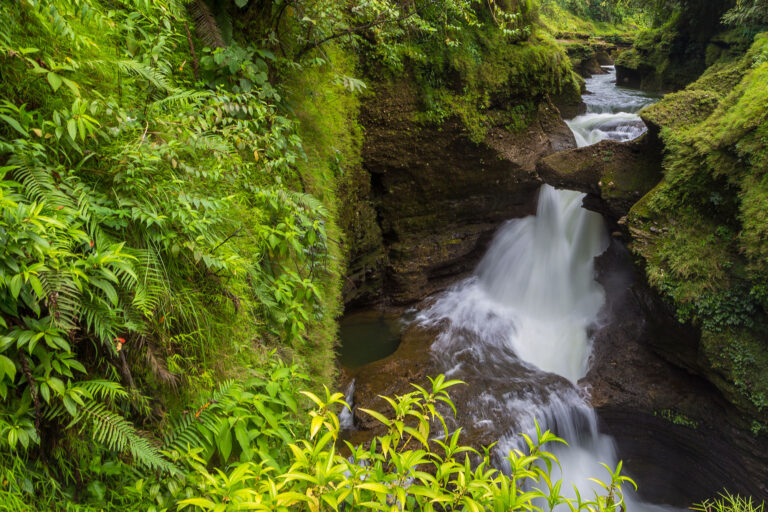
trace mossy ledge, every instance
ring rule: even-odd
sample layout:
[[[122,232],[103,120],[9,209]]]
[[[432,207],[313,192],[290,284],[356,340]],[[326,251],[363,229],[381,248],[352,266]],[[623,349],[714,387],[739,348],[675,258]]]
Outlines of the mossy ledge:
[[[739,29],[729,30],[721,22],[724,13],[736,3],[732,0],[713,2],[706,0],[691,0],[682,4],[678,10],[672,10],[663,23],[638,33],[632,48],[619,54],[616,60],[617,80],[619,84],[651,91],[672,91],[679,90],[695,80],[710,66],[716,62],[743,54],[751,42],[751,34]]]
[[[707,70],[699,80],[644,111],[641,115],[665,146],[664,177],[629,213],[627,226],[632,236],[632,250],[643,260],[649,283],[673,304],[681,321],[690,322],[701,330],[701,338],[695,351],[671,351],[667,354],[679,363],[705,376],[733,403],[741,409],[755,434],[764,433],[768,422],[768,301],[765,284],[768,278],[768,262],[765,243],[768,226],[765,179],[768,159],[768,89],[768,34],[758,35],[750,51],[739,60],[718,63]]]

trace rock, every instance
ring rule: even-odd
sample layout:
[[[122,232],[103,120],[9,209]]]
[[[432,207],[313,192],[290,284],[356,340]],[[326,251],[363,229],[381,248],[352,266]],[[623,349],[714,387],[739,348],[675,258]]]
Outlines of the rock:
[[[609,140],[602,141],[595,145],[562,152],[542,158],[537,164],[538,172],[543,181],[558,188],[578,190],[591,195],[584,203],[585,207],[604,214],[615,221],[625,216],[636,202],[656,185],[662,176],[661,165],[661,154],[651,142],[649,137],[644,136],[637,140],[626,143]]]
[[[633,48],[620,52],[616,60],[617,84],[645,90],[666,92],[678,90],[697,79],[702,72],[718,58],[728,56],[744,49],[744,40],[748,39],[741,30],[732,30],[726,33],[726,28],[721,22],[724,13],[736,3],[732,0],[714,2],[710,0],[689,0],[682,4],[680,13],[662,27],[645,31],[637,37]]]
[[[616,439],[619,455],[634,477],[642,482],[641,495],[650,500],[678,498],[674,505],[687,506],[692,501],[707,499],[722,488],[763,499],[768,498],[768,442],[752,435],[735,407],[726,401],[712,384],[700,376],[691,373],[692,367],[681,366],[681,352],[696,353],[699,333],[692,327],[678,323],[672,310],[638,276],[627,251],[619,242],[613,241],[607,252],[597,259],[598,279],[606,290],[606,304],[600,322],[601,327],[594,333],[594,347],[589,372],[582,382],[589,387],[592,403],[601,418],[604,430]],[[678,356],[678,364],[672,364],[662,354],[672,351]]]
[[[620,48],[625,48],[627,43],[619,44],[615,42],[608,41],[602,38],[586,37],[572,37],[575,36],[582,36],[579,34],[558,34],[562,36],[570,35],[571,37],[559,38],[558,43],[564,47],[572,64],[573,69],[583,77],[588,78],[595,74],[603,74],[607,72],[601,66],[609,66],[614,64],[612,55],[616,53]]]
[[[671,363],[657,353],[667,346],[696,348],[697,331],[677,322],[671,310],[639,277],[624,246],[614,239],[605,254],[597,258],[597,278],[606,291],[606,303],[594,332],[594,346],[588,374],[580,382],[588,391],[601,423],[601,430],[615,438],[620,458],[640,485],[640,496],[650,501],[662,501],[681,507],[709,498],[722,488],[761,499],[768,499],[768,443],[751,435],[735,410],[709,382],[685,369]],[[516,415],[514,407],[546,402],[550,393],[571,389],[571,384],[557,375],[543,373],[503,360],[506,372],[490,371],[475,362],[470,354],[452,354],[452,378],[459,378],[468,384],[451,388],[450,395],[457,408],[457,420],[447,418],[449,428],[463,427],[462,442],[478,449],[496,441],[514,425]],[[403,334],[401,345],[393,355],[355,371],[354,413],[356,430],[344,432],[344,438],[354,443],[367,443],[376,435],[384,433],[384,428],[360,409],[374,409],[391,417],[391,408],[380,396],[402,395],[414,390],[410,383],[429,386],[428,377],[445,372],[444,355],[430,350],[440,330],[411,325]],[[507,398],[511,408],[486,407],[485,393]]]
[[[428,377],[435,377],[453,367],[450,378],[462,380],[467,384],[451,387],[449,393],[457,411],[456,418],[447,407],[442,411],[450,429],[463,428],[462,442],[479,450],[496,442],[514,426],[514,407],[520,407],[533,400],[544,404],[555,390],[571,390],[572,384],[558,375],[539,372],[518,362],[511,364],[504,360],[506,374],[486,370],[485,365],[480,365],[470,354],[451,355],[449,364],[443,359],[444,354],[435,353],[432,348],[440,329],[426,329],[414,324],[403,333],[401,345],[395,353],[385,359],[365,366],[356,371],[352,376],[355,380],[354,403],[355,431],[345,433],[346,439],[355,442],[364,443],[385,432],[380,423],[361,409],[372,409],[391,417],[392,408],[381,396],[398,396],[414,391],[413,383],[429,390],[431,386]],[[507,397],[512,408],[488,407],[487,396],[489,392],[498,397]]]
[[[473,142],[461,121],[450,118],[439,126],[415,121],[421,108],[417,95],[406,80],[377,91],[363,106],[360,118],[366,133],[363,149],[363,166],[371,175],[372,194],[387,260],[382,269],[384,295],[396,303],[410,303],[442,289],[457,278],[470,272],[478,262],[498,225],[511,218],[524,216],[535,212],[536,191],[542,183],[535,171],[535,162],[542,156],[575,146],[573,135],[554,106],[547,102],[542,103],[526,127],[512,134],[500,124],[490,128],[483,142]],[[503,118],[490,111],[488,119]]]

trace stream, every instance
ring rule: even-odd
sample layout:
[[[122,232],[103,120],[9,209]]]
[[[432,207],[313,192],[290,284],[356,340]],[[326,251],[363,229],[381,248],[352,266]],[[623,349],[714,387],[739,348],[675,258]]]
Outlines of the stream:
[[[577,383],[587,373],[591,347],[590,330],[596,325],[606,297],[601,285],[595,281],[594,259],[606,250],[609,244],[607,229],[601,215],[582,208],[584,194],[545,186],[540,189],[536,216],[508,221],[499,231],[473,276],[440,296],[431,307],[420,312],[416,320],[426,326],[446,324],[432,349],[450,378],[466,379],[477,370],[529,380],[535,391],[518,393],[485,393],[480,401],[468,405],[474,422],[494,422],[501,418],[515,418],[515,426],[488,425],[495,430],[504,432],[496,448],[496,460],[499,465],[511,449],[524,447],[519,432],[535,435],[535,421],[565,439],[570,446],[553,448],[563,469],[554,468],[553,480],[562,479],[564,494],[572,498],[574,485],[583,497],[601,489],[590,478],[603,478],[606,474],[601,462],[615,469],[618,459],[613,440],[599,431],[597,415],[587,402],[588,392]],[[567,122],[581,147],[606,139],[628,141],[642,135],[646,129],[637,112],[655,99],[640,92],[615,87],[615,69],[606,67],[608,73],[587,79],[587,113]],[[642,502],[624,485],[628,509],[650,511],[663,508]],[[541,372],[557,374],[570,381],[570,385],[542,380]]]
[[[503,468],[508,451],[525,447],[520,432],[535,436],[535,421],[569,442],[567,447],[552,447],[563,467],[553,469],[553,480],[562,479],[564,495],[574,497],[573,486],[585,497],[601,489],[588,479],[608,477],[602,462],[613,468],[619,463],[613,438],[599,432],[597,416],[588,401],[588,391],[577,383],[587,373],[592,348],[591,331],[599,324],[606,293],[595,279],[594,259],[608,248],[609,238],[603,217],[581,207],[584,194],[543,186],[539,191],[537,215],[509,221],[500,228],[473,276],[420,306],[412,322],[441,330],[430,351],[447,377],[485,384],[474,392],[474,399],[463,402],[461,424],[492,431],[498,440],[494,453],[494,463]],[[605,139],[628,141],[640,136],[646,129],[637,112],[656,98],[637,91],[616,87],[614,69],[606,66],[607,73],[586,80],[587,113],[567,122],[581,148]],[[652,512],[671,508],[643,503],[624,485],[629,510]],[[351,418],[345,418],[344,425],[351,425]]]

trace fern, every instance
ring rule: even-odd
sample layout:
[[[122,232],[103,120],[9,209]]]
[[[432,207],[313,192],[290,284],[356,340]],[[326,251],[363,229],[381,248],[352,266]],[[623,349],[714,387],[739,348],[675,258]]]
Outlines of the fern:
[[[121,71],[144,79],[157,89],[173,95],[177,95],[181,93],[179,89],[171,85],[167,77],[161,72],[147,65],[135,60],[121,59],[122,60],[109,61],[97,60],[87,61],[86,65],[94,68],[98,68],[104,66],[117,66]]]
[[[53,271],[55,272],[44,272],[39,277],[45,291],[50,313],[54,320],[56,327],[68,331],[76,328],[80,317],[82,293],[70,276],[65,272]]]
[[[218,432],[218,427],[219,416],[209,407],[205,407],[194,413],[186,414],[176,421],[170,433],[164,440],[163,450],[168,451],[172,450],[183,451],[187,446],[194,447],[209,447],[212,440],[210,434]],[[218,390],[214,392],[209,404],[223,401],[227,395],[235,391],[242,391],[241,385],[234,380],[230,379],[220,383]]]
[[[188,8],[194,22],[197,36],[209,47],[214,49],[226,47],[221,30],[217,22],[210,9],[204,0],[195,0],[189,4]]]
[[[44,202],[50,207],[54,209],[61,209],[65,208],[76,209],[76,204],[73,199],[59,190],[56,183],[53,178],[53,173],[51,169],[41,166],[39,162],[30,157],[28,162],[26,158],[13,157],[9,163],[17,166],[14,172],[16,178],[24,187],[24,193],[30,201]]]
[[[126,399],[131,396],[120,383],[105,379],[94,379],[92,380],[79,382],[78,385],[87,393],[90,398],[98,398],[103,401],[116,402],[121,399]]]
[[[210,97],[212,93],[208,91],[199,91],[190,89],[188,90],[182,90],[166,97],[155,101],[152,105],[152,108],[165,107],[171,106],[185,108],[190,108],[204,99]]]
[[[120,415],[107,409],[103,403],[89,400],[69,426],[73,425],[84,419],[89,420],[92,428],[92,436],[95,441],[114,451],[130,453],[134,460],[138,463],[152,469],[171,473],[178,472],[177,468],[163,457],[158,449],[146,438],[140,435],[133,425]]]
[[[159,257],[153,249],[134,249],[128,253],[136,258],[136,271],[138,278],[135,289],[132,305],[136,308],[143,314],[148,317],[152,316],[159,307],[163,299],[168,297],[170,293],[167,283],[160,269]]]

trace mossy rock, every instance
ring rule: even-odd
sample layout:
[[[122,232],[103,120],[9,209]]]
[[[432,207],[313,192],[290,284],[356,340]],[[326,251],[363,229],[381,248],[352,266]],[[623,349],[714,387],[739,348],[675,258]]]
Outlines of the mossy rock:
[[[721,23],[722,14],[732,5],[733,1],[713,2],[706,0],[688,0],[662,26],[642,31],[637,35],[633,48],[620,54],[616,59],[617,81],[623,85],[654,91],[673,91],[678,90],[693,82],[712,64],[741,56],[752,40],[741,31],[728,31]]]
[[[570,150],[545,157],[537,163],[537,171],[545,182],[557,187],[578,190],[594,195],[601,200],[597,209],[615,220],[625,216],[636,202],[657,184],[661,178],[661,161],[656,152],[648,150],[650,142],[646,136],[639,140],[628,143],[606,140],[592,146]]]
[[[768,420],[768,306],[768,183],[768,50],[768,33],[757,37],[749,52],[736,61],[722,61],[709,68],[696,82],[642,112],[642,116],[658,133],[665,147],[664,179],[632,207],[627,218],[627,227],[632,236],[632,249],[644,262],[648,282],[673,304],[681,321],[691,322],[702,331],[697,371],[708,378],[731,402],[759,423]]]
[[[697,90],[686,90],[667,95],[662,102],[646,108],[641,114],[645,123],[670,129],[681,129],[700,122],[711,114],[719,104],[722,98],[716,91]]]

